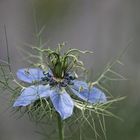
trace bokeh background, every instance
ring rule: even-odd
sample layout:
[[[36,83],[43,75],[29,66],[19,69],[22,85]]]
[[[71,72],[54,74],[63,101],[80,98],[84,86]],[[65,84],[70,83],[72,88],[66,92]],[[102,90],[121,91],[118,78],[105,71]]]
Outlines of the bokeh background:
[[[102,72],[108,61],[115,57],[131,42],[129,48],[121,59],[125,66],[118,66],[117,70],[129,80],[125,81],[117,81],[111,83],[109,89],[114,96],[128,96],[125,100],[115,105],[113,112],[125,121],[120,121],[113,118],[106,118],[107,136],[108,140],[140,140],[140,114],[139,110],[140,102],[140,50],[139,43],[140,45],[140,15],[139,17],[140,9],[140,1],[136,0],[70,0],[42,0],[38,3],[37,8],[38,16],[40,20],[40,26],[44,23],[46,24],[46,28],[44,38],[47,42],[47,46],[54,47],[59,43],[65,41],[68,47],[82,49],[88,49],[94,51],[94,54],[87,57],[83,57],[83,59],[87,68],[92,68],[93,70],[91,77],[95,81],[101,71]],[[24,45],[24,41],[31,44],[34,42],[34,26],[31,1],[25,0],[0,0],[0,58],[6,60],[6,45],[3,25],[5,24],[6,26],[10,57],[13,73],[20,67],[27,66],[26,62],[22,61],[25,57],[20,48],[25,49],[29,49]],[[40,136],[34,133],[36,126],[25,117],[20,119],[16,119],[8,108],[8,95],[5,93],[1,93],[0,106],[0,140],[39,140]]]

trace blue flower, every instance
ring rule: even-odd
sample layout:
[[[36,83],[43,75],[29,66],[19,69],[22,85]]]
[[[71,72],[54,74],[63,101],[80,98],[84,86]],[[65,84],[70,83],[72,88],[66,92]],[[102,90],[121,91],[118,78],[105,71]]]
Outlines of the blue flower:
[[[17,75],[18,79],[24,82],[31,84],[32,85],[21,90],[21,94],[16,100],[14,103],[13,107],[26,106],[30,105],[32,103],[41,98],[50,98],[55,109],[60,115],[63,120],[71,116],[73,112],[74,106],[74,102],[66,90],[65,87],[69,86],[71,90],[78,98],[90,103],[96,104],[97,103],[103,103],[107,101],[105,94],[99,89],[95,87],[89,88],[88,84],[85,82],[77,80],[71,75],[70,74],[66,74],[63,79],[56,79],[50,71],[49,72],[45,72],[42,70],[38,68],[31,68],[27,69],[20,69],[17,71]]]

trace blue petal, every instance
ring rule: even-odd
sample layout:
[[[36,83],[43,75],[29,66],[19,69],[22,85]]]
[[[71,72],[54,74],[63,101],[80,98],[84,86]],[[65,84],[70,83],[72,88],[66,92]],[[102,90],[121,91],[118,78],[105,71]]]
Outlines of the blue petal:
[[[44,98],[45,96],[45,98],[49,97],[52,92],[52,90],[51,90],[49,85],[44,86],[42,85],[38,86],[40,87],[39,93],[38,93],[40,98]]]
[[[72,88],[76,90],[80,91],[80,89],[87,89],[88,91],[88,84],[86,82],[77,80],[73,80],[74,85],[73,86]]]
[[[26,106],[32,103],[36,100],[40,98],[41,97],[46,97],[46,98],[50,95],[50,91],[48,87],[46,86],[41,85],[37,86],[31,86],[27,88],[25,88],[25,89],[21,91],[21,95],[17,98],[13,106],[13,107],[22,106]]]
[[[73,112],[74,104],[71,98],[65,91],[63,92],[60,91],[59,94],[57,91],[53,91],[51,95],[50,96],[52,102],[54,106],[54,107],[56,110],[60,115],[63,120],[71,116]]]
[[[76,90],[72,89],[73,93],[79,97],[80,98],[90,103],[95,103],[93,104],[100,103],[104,103],[108,100],[107,99],[104,93],[99,89],[95,87],[94,87],[89,90],[82,90],[79,92]]]
[[[44,77],[43,71],[41,69],[37,68],[28,68],[30,69],[26,68],[22,68],[24,69],[20,69],[17,71],[17,75],[18,79],[20,79],[22,81],[29,83],[31,83],[35,81],[40,81],[42,77]]]

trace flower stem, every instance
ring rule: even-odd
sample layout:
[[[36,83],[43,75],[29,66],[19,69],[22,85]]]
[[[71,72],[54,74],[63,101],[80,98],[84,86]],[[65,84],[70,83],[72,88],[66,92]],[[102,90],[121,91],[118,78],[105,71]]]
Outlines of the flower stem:
[[[57,118],[58,124],[59,136],[59,140],[64,140],[64,128],[63,121],[58,113]]]

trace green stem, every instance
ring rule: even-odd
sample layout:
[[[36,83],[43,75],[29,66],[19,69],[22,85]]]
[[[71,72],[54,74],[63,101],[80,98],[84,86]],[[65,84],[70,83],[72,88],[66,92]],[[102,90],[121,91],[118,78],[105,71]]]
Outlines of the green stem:
[[[59,140],[64,140],[64,128],[63,121],[58,113],[57,117],[58,115],[57,119],[58,123],[59,137]]]

